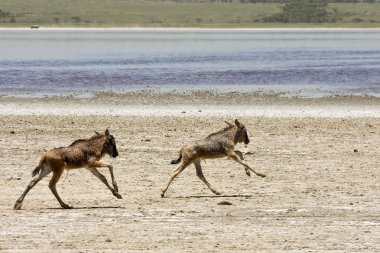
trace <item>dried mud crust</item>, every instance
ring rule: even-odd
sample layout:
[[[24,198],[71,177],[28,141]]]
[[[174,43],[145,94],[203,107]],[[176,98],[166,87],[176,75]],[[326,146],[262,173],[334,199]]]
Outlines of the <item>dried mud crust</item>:
[[[55,250],[66,252],[117,252],[124,251],[179,252],[296,251],[319,251],[374,252],[379,251],[380,225],[380,187],[379,182],[380,118],[263,118],[247,117],[239,118],[247,127],[251,135],[251,143],[246,147],[242,145],[237,148],[245,154],[245,159],[259,171],[268,175],[265,179],[253,176],[247,177],[242,166],[228,159],[211,160],[203,162],[203,173],[212,186],[222,192],[222,196],[216,196],[197,178],[194,167],[190,166],[174,181],[165,198],[161,198],[160,194],[175,166],[168,163],[176,158],[183,143],[203,137],[224,127],[224,120],[235,120],[230,117],[201,117],[63,116],[2,116],[0,118],[1,129],[0,148],[1,163],[0,178],[2,182],[0,205],[0,252],[48,252]],[[74,139],[90,137],[94,130],[101,131],[108,127],[116,139],[120,155],[117,159],[104,158],[114,165],[114,171],[123,200],[116,199],[108,189],[89,172],[83,169],[65,172],[56,188],[65,202],[75,207],[70,210],[62,210],[48,187],[48,177],[42,181],[26,195],[21,211],[13,211],[13,205],[31,179],[31,172],[38,162],[44,150],[70,144]],[[108,169],[101,169],[102,173],[110,180]],[[224,201],[232,205],[219,205]]]

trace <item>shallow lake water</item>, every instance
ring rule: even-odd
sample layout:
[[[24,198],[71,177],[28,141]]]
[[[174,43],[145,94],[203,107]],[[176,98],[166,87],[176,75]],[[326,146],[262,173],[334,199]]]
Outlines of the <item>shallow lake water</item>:
[[[140,29],[55,29],[26,30],[18,29],[2,29],[0,33],[0,93],[21,95],[30,94],[76,94],[107,90],[120,91],[151,88],[162,90],[182,89],[253,90],[264,89],[292,92],[298,91],[309,96],[321,96],[339,94],[367,94],[379,96],[380,92],[380,29],[271,29],[265,30],[233,29],[219,30],[164,29],[158,30]]]

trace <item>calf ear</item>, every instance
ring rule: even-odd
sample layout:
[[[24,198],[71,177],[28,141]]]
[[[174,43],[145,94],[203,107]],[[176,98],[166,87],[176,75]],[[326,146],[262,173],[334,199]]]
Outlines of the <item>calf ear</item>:
[[[105,132],[105,135],[109,135],[109,132],[108,127]]]
[[[236,119],[235,121],[235,125],[240,128],[242,126],[240,122]]]
[[[94,129],[94,131],[96,135],[101,135],[96,131]]]

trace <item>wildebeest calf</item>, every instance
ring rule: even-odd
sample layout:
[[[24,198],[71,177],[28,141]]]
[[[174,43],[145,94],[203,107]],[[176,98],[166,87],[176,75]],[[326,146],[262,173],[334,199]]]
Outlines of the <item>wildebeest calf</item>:
[[[57,192],[56,185],[64,171],[66,169],[86,168],[102,181],[111,191],[117,198],[121,199],[123,197],[118,193],[118,189],[113,172],[113,165],[102,163],[99,161],[106,153],[114,158],[118,156],[115,138],[111,135],[107,129],[104,134],[95,133],[96,135],[88,139],[82,139],[74,141],[70,146],[57,148],[47,151],[42,157],[38,166],[32,172],[33,179],[29,184],[21,196],[16,202],[14,206],[15,211],[21,209],[22,203],[26,195],[40,180],[51,172],[54,172],[49,184],[49,187],[56,198],[62,207],[63,208],[68,209],[73,208],[63,202]],[[106,179],[97,169],[100,167],[108,167],[111,175],[113,187],[110,186]]]
[[[161,197],[164,197],[165,193],[174,179],[188,166],[193,163],[195,166],[197,175],[208,187],[214,194],[220,195],[220,193],[212,187],[205,178],[202,171],[201,164],[201,159],[211,159],[215,158],[228,157],[233,159],[244,166],[246,170],[246,174],[250,177],[250,171],[261,177],[265,177],[264,174],[255,171],[244,161],[240,151],[234,151],[235,144],[244,142],[246,144],[250,143],[246,127],[236,119],[234,124],[226,122],[229,126],[220,131],[212,134],[202,140],[192,142],[183,146],[178,159],[171,162],[172,164],[176,164],[180,163],[176,170],[173,173],[166,187],[162,192]]]

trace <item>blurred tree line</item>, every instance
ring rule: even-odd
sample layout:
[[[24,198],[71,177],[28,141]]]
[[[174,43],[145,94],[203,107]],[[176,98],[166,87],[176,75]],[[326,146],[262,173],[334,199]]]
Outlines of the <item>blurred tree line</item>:
[[[360,3],[358,2],[367,3],[375,3],[375,0],[284,0],[281,8],[282,12],[266,17],[262,19],[263,22],[272,23],[317,23],[336,22],[336,18],[330,18],[327,9],[329,3]],[[246,1],[252,1],[250,0],[243,0]]]
[[[10,15],[10,13],[2,10],[0,8],[0,18],[9,17]]]
[[[328,4],[345,3],[350,3],[354,4],[359,3],[380,3],[380,0],[161,0],[164,1],[169,1],[193,3],[247,3],[245,4],[254,3],[265,3],[280,4],[281,12],[273,15],[264,17],[258,20],[257,22],[272,23],[318,23],[337,22],[338,20],[337,16],[338,10],[334,7],[333,13],[329,13],[327,8]],[[356,22],[362,22],[363,20],[359,18],[355,18],[351,21]]]
[[[267,22],[274,23],[272,22],[287,23],[321,23],[328,22],[328,11],[327,13],[328,0],[287,0],[282,7],[282,12],[263,18],[263,22]]]

